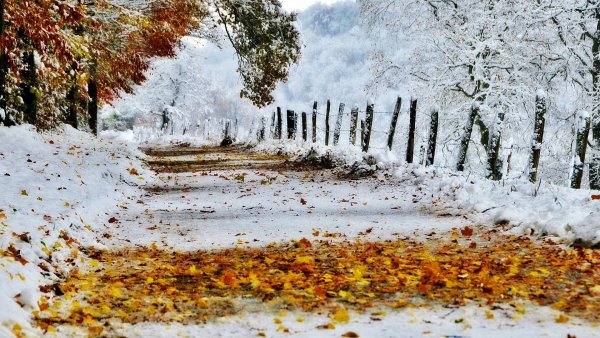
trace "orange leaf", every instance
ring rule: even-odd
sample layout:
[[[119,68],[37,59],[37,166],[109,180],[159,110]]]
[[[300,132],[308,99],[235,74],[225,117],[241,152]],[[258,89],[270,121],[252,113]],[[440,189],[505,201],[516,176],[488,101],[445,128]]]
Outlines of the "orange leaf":
[[[473,228],[467,226],[462,229],[461,230],[461,234],[466,237],[469,237],[473,235]]]
[[[220,280],[226,285],[232,288],[237,288],[238,285],[237,280],[237,279],[234,273],[230,271],[227,271],[221,278]]]

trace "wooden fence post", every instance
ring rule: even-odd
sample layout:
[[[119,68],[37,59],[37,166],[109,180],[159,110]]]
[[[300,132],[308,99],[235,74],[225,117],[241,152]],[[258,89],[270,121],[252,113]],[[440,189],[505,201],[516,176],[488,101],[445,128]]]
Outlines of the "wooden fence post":
[[[328,146],[329,144],[330,125],[329,122],[330,115],[331,103],[329,99],[327,102],[326,112],[325,127],[325,145]]]
[[[307,116],[306,112],[302,112],[302,138],[305,143],[307,140]]]
[[[297,122],[297,116],[294,111],[290,110],[287,110],[287,125],[288,139],[293,140],[296,138]]]
[[[367,106],[366,114],[365,129],[364,143],[363,148],[363,152],[368,152],[369,149],[373,123],[374,117],[374,104],[369,102]]]
[[[398,119],[399,115],[401,109],[402,101],[401,97],[398,97],[396,103],[393,114],[392,118],[389,132],[388,136],[388,140],[387,144],[390,151],[392,150],[395,133]]]
[[[360,132],[361,132],[360,136],[361,145],[361,149],[364,149],[365,145],[365,138],[366,130],[365,132],[366,127],[365,120],[361,120],[361,128]]]
[[[417,99],[411,99],[410,110],[410,116],[409,129],[407,149],[406,158],[406,163],[413,163],[414,159],[415,136],[416,128]]]
[[[536,111],[534,131],[531,154],[531,160],[529,170],[529,178],[532,183],[535,183],[537,180],[539,164],[540,163],[541,151],[544,135],[545,124],[546,104],[546,100],[545,96],[540,93],[536,97]]]
[[[353,145],[356,145],[356,132],[358,120],[358,116],[359,110],[358,106],[354,106],[351,111],[350,130],[349,142]],[[361,142],[361,146],[362,148],[362,144]]]
[[[426,166],[430,166],[434,164],[436,150],[437,138],[439,122],[439,113],[437,109],[434,109],[431,114],[431,120],[429,140],[428,144],[426,162]]]
[[[342,120],[345,107],[345,103],[340,103],[339,109],[334,132],[333,141],[334,146],[338,144],[340,136],[341,130]]]
[[[277,140],[278,139],[282,139],[282,114],[281,107],[277,107],[277,117],[276,134],[275,132]]]
[[[312,142],[315,143],[317,142],[317,116],[318,110],[317,112],[318,105],[317,101],[314,101],[313,107],[312,118]]]
[[[461,141],[457,163],[457,171],[464,171],[468,150],[469,145],[471,138],[474,123],[476,118],[479,113],[479,106],[474,103],[471,107],[470,113],[467,122],[467,124],[464,129],[464,134]]]
[[[591,127],[591,119],[588,112],[582,112],[577,115],[576,126],[577,133],[576,140],[575,158],[574,162],[571,185],[571,188],[580,189],[581,187],[584,169],[586,155],[588,142],[587,143]]]

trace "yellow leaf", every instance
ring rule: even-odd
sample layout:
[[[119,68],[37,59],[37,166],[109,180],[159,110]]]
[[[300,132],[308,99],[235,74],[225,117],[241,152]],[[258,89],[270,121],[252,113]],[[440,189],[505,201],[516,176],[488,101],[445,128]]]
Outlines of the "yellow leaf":
[[[570,318],[569,317],[562,314],[555,318],[555,322],[558,323],[566,323],[568,322]]]
[[[154,278],[152,277],[148,277],[146,281],[146,284],[150,284],[154,282]]]
[[[309,256],[299,256],[295,258],[297,263],[305,264],[312,263],[314,260],[314,258]]]
[[[192,275],[195,275],[198,271],[195,265],[191,265],[193,266],[190,266],[189,270]]]
[[[600,295],[600,285],[594,285],[596,286],[592,287],[589,289],[592,294]]]
[[[274,318],[273,321],[275,324],[280,324],[282,323],[281,319],[277,318]]]
[[[342,323],[347,323],[349,320],[350,319],[348,310],[344,309],[339,309],[333,314],[332,318],[335,322]]]
[[[21,195],[24,196],[28,196],[28,194],[27,190],[21,190]]]
[[[537,268],[537,269],[531,272],[530,271],[530,276],[538,278],[539,277],[543,277],[549,274],[549,272],[547,269],[543,268]]]

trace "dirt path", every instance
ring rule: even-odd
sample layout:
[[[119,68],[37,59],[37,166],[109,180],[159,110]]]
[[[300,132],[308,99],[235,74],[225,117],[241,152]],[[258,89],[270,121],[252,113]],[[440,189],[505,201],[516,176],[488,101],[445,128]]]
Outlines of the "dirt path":
[[[437,217],[420,212],[419,193],[382,176],[354,181],[340,179],[331,171],[290,162],[285,157],[254,153],[236,148],[182,148],[146,149],[150,166],[159,173],[155,183],[147,187],[145,195],[123,208],[101,235],[109,250],[90,250],[91,262],[86,269],[74,272],[60,288],[66,294],[40,314],[40,325],[62,334],[121,336],[252,336],[261,335],[339,336],[343,334],[396,336],[399,325],[411,326],[404,336],[437,335],[492,334],[527,323],[523,336],[563,333],[596,334],[592,323],[600,323],[600,254],[590,250],[573,250],[502,235],[499,230],[469,224],[463,219]],[[411,323],[407,318],[416,314],[424,317]]]

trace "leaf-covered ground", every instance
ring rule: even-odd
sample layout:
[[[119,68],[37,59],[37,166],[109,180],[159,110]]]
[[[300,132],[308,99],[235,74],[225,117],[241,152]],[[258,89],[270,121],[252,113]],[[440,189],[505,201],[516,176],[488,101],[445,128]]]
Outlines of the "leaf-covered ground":
[[[600,271],[596,268],[600,262],[600,252],[587,249],[567,249],[547,243],[536,243],[527,238],[508,237],[482,228],[464,227],[447,234],[433,235],[426,242],[405,238],[380,242],[339,242],[303,239],[286,244],[272,245],[262,248],[240,248],[189,253],[167,252],[150,248],[112,252],[94,251],[91,271],[75,272],[61,288],[65,294],[63,298],[39,313],[40,324],[46,328],[65,323],[89,328],[90,332],[101,333],[115,320],[127,323],[162,322],[201,323],[242,312],[271,311],[274,315],[283,310],[331,313],[331,325],[348,321],[348,309],[360,312],[439,304],[452,307],[474,301],[492,308],[497,304],[508,303],[518,307],[522,300],[550,306],[567,314],[555,318],[555,322],[567,322],[572,315],[596,323],[600,321]]]

